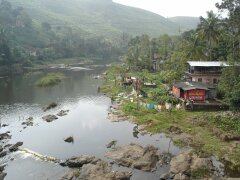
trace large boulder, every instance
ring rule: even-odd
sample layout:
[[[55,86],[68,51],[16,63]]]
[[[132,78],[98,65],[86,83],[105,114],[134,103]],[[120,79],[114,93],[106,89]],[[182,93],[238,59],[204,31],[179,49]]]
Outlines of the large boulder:
[[[156,168],[156,164],[158,161],[160,157],[160,153],[159,153],[158,149],[150,145],[143,147],[137,144],[132,143],[130,144],[125,146],[117,147],[106,153],[105,156],[111,159],[116,163],[119,165],[125,166],[126,167],[130,167],[145,171],[151,171],[155,169]]]
[[[196,176],[196,172],[201,172],[201,175],[204,177],[210,175],[213,169],[213,165],[210,159],[206,158],[201,158],[199,157],[190,150],[185,152],[184,152],[172,158],[171,162],[170,163],[170,175],[171,173],[174,177],[174,179],[188,179],[192,176]],[[203,177],[198,177],[201,178]]]
[[[191,151],[187,151],[187,152],[182,153],[177,156],[173,157],[170,163],[170,173],[175,174],[181,173],[185,173],[190,174],[190,166],[192,158]]]
[[[67,160],[66,164],[70,165],[70,167],[81,167],[76,171],[77,170],[68,173],[61,178],[61,180],[110,180],[129,180],[131,176],[131,172],[123,172],[113,171],[111,166],[110,166],[105,162],[93,156],[81,156],[79,157],[75,157],[68,160]]]
[[[190,166],[191,170],[191,171],[195,171],[202,168],[206,168],[205,167],[209,169],[209,170],[213,169],[213,166],[211,160],[207,158],[200,158],[195,155],[192,157],[191,168]]]
[[[180,173],[178,174],[176,174],[173,179],[176,180],[190,180],[190,177],[184,174]]]
[[[1,133],[0,136],[0,140],[9,139],[11,139],[11,135],[9,135],[9,132],[5,132],[7,133]]]
[[[18,147],[23,145],[23,142],[17,142],[17,143],[13,145],[10,147],[9,148],[10,153],[11,152],[19,150],[18,149]]]
[[[129,172],[124,172],[112,171],[112,168],[105,162],[101,160],[98,160],[97,162],[93,164],[91,163],[83,165],[82,169],[81,167],[80,175],[78,179],[85,180],[123,180],[129,180],[131,176],[131,173]]]
[[[47,115],[41,118],[47,122],[51,122],[57,119],[58,119],[58,117],[54,115]]]
[[[0,158],[1,158],[7,155],[7,151],[2,151],[0,154]]]
[[[73,168],[78,168],[83,166],[84,164],[93,163],[97,162],[99,159],[94,156],[82,155],[78,157],[73,157],[69,159],[68,158],[65,162],[61,163],[61,165],[66,166]]]
[[[8,173],[1,172],[0,175],[0,180],[3,180],[7,174]]]

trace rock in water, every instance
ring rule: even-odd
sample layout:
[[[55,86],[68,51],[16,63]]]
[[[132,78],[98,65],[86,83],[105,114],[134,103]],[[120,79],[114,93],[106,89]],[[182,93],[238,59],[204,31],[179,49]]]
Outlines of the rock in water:
[[[44,112],[53,108],[57,107],[57,103],[53,102],[51,103],[45,108],[44,107]]]
[[[8,132],[0,134],[0,140],[9,139],[11,139],[11,135],[8,134],[11,132]]]
[[[117,140],[114,140],[112,141],[106,145],[107,148],[111,148],[113,145],[115,147],[117,143]]]
[[[111,159],[116,163],[123,166],[128,167],[134,168],[145,171],[150,171],[154,170],[158,161],[160,157],[160,153],[157,148],[154,147],[150,145],[143,147],[137,144],[132,143],[129,145],[124,146],[120,147],[117,147],[106,153],[105,156]]]
[[[79,162],[76,164],[77,163],[71,164],[75,166],[68,166],[71,167],[81,167],[80,170],[81,171],[75,177],[74,172],[71,172],[65,175],[61,180],[70,180],[74,179],[91,180],[130,180],[131,174],[131,172],[123,172],[113,171],[110,165],[109,167],[108,164],[100,159],[95,158],[97,157],[91,156],[82,156],[78,157],[72,158],[71,162],[74,159],[75,162]],[[68,164],[70,159],[68,160]]]
[[[58,115],[56,116],[66,116],[69,111],[70,110],[62,110],[56,114]]]
[[[1,158],[7,155],[7,151],[2,151],[0,154],[0,158]]]
[[[47,115],[41,118],[47,122],[51,122],[57,119],[58,119],[58,117],[54,115]]]
[[[1,172],[0,175],[0,180],[3,180],[7,174],[8,173]]]
[[[23,142],[17,142],[16,144],[12,145],[9,149],[10,152],[17,151],[19,146],[22,146],[23,144]]]
[[[207,158],[200,158],[195,155],[191,150],[182,153],[172,158],[171,162],[170,163],[170,173],[174,175],[174,179],[180,179],[178,178],[185,179],[189,179],[194,171],[197,171],[203,169],[210,173],[213,168],[212,162]]]
[[[70,136],[66,138],[65,137],[64,141],[70,143],[74,142],[74,140],[73,136]]]
[[[22,125],[33,126],[33,117],[29,117],[28,120],[27,118],[25,122],[22,122]]]
[[[73,168],[77,168],[81,167],[85,164],[97,162],[100,159],[95,158],[97,157],[91,156],[84,155],[77,157],[73,157],[69,159],[68,159],[64,162],[61,163],[61,165],[66,166]]]
[[[95,180],[93,179],[100,180],[130,180],[131,174],[131,172],[125,172],[113,171],[111,167],[105,162],[101,160],[98,160],[97,162],[93,164],[91,163],[83,165],[83,166],[81,169],[79,179],[90,180]]]

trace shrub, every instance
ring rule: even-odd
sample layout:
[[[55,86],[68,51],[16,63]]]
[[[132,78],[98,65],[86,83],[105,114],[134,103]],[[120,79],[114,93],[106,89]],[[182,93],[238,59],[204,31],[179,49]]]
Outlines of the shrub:
[[[59,73],[49,73],[48,75],[42,78],[37,82],[37,86],[41,87],[45,87],[52,86],[59,84],[64,78],[65,80],[65,76],[63,74]]]

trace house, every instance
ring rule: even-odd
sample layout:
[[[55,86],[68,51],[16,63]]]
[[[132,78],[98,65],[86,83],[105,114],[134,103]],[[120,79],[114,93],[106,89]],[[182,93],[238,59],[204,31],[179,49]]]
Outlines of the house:
[[[204,101],[210,98],[209,96],[210,92],[210,91],[212,87],[211,85],[207,85],[200,82],[177,82],[179,83],[174,83],[172,88],[172,92],[175,97],[180,98],[184,100],[202,101]]]
[[[209,84],[216,85],[219,81],[221,74],[222,69],[225,67],[229,66],[226,62],[214,61],[188,61],[188,70],[185,74],[186,76],[186,80],[190,82],[201,82],[205,84]]]

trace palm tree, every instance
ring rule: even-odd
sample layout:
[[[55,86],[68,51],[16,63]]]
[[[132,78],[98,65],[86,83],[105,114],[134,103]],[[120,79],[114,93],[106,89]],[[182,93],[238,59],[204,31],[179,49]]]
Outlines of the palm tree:
[[[191,38],[186,44],[187,56],[188,58],[194,60],[198,60],[198,59],[200,60],[205,58],[206,57],[204,53],[204,49],[205,49],[203,44],[201,40],[200,40],[196,34],[192,34]]]
[[[200,17],[200,23],[198,26],[197,31],[197,35],[200,40],[205,40],[207,45],[208,51],[209,60],[212,60],[212,50],[214,46],[217,42],[221,35],[221,24],[219,19],[216,14],[213,13],[213,11],[208,11],[207,14],[207,18]]]

